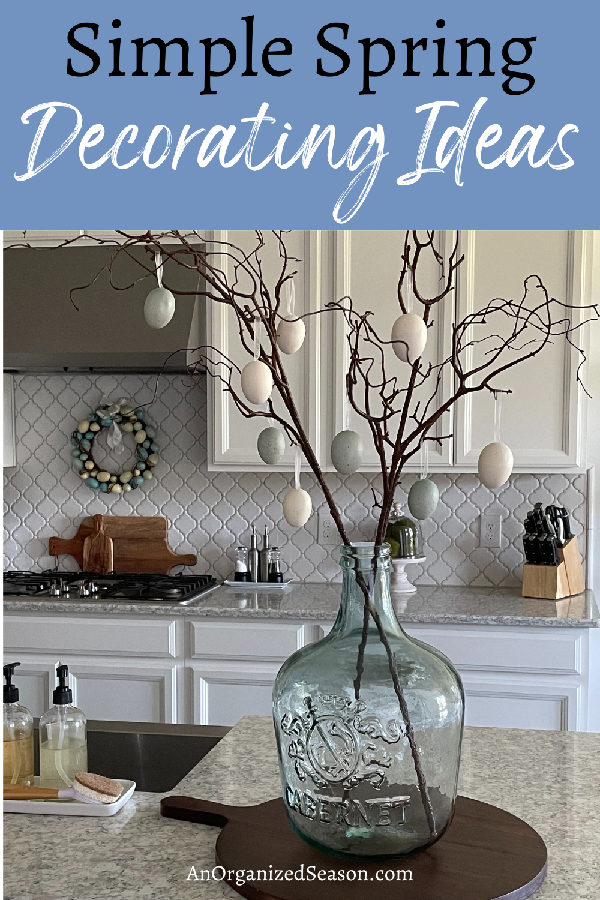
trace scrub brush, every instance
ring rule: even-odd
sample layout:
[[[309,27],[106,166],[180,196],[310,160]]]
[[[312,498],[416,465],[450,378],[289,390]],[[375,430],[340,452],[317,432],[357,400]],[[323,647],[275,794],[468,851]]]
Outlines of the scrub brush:
[[[109,778],[91,773],[80,773],[75,776],[72,787],[61,790],[32,786],[4,784],[4,800],[73,799],[80,802],[96,804],[109,804],[117,801],[124,791],[124,787],[117,781]]]

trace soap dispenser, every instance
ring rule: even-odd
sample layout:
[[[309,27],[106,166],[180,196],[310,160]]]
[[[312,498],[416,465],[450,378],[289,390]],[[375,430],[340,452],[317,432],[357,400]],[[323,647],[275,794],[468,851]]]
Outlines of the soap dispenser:
[[[39,729],[40,753],[40,783],[42,787],[61,789],[71,786],[75,775],[87,771],[87,752],[86,719],[82,711],[72,705],[72,692],[68,685],[68,666],[59,664],[56,670],[58,684],[53,693],[53,706],[40,718]]]
[[[18,703],[19,697],[19,690],[12,682],[15,668],[21,664],[17,662],[3,666],[5,682],[3,696],[4,701],[3,728],[3,778],[4,784],[17,784],[33,786],[34,779],[33,719],[30,712]]]

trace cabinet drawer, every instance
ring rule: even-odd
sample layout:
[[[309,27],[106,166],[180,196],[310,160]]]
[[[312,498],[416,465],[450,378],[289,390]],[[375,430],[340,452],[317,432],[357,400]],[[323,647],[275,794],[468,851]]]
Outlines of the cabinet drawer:
[[[6,615],[4,621],[4,645],[6,651],[61,654],[156,657],[176,657],[175,620],[159,619],[148,621],[132,619],[104,619],[88,617],[45,616],[27,617]]]
[[[548,628],[522,629],[522,633],[500,627],[487,630],[479,626],[460,628],[431,628],[407,625],[406,630],[412,636],[439,649],[462,671],[471,669],[505,671],[515,671],[575,675],[582,673],[581,650],[581,636],[567,628]]]
[[[279,623],[243,620],[231,621],[211,621],[191,622],[191,658],[220,659],[254,659],[282,661],[304,645],[304,625],[297,623]]]

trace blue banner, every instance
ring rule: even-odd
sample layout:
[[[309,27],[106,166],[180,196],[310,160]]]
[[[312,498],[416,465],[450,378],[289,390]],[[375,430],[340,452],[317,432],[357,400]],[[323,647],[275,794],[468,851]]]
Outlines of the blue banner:
[[[2,69],[1,222],[3,228],[257,228],[598,228],[598,50],[599,4],[578,0],[567,5],[550,0],[505,0],[503,4],[465,0],[427,4],[334,2],[287,4],[269,0],[203,4],[186,0],[168,6],[165,2],[83,4],[66,0],[57,4],[33,2],[5,7]]]

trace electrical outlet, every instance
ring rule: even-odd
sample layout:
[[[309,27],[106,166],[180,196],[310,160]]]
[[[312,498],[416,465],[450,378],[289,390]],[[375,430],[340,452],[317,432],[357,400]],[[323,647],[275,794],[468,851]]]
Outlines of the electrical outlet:
[[[319,512],[318,517],[318,543],[322,546],[334,546],[339,544],[340,540],[338,531],[332,516],[327,512]]]
[[[500,548],[502,545],[502,515],[481,515],[480,520],[480,546],[491,548]]]

